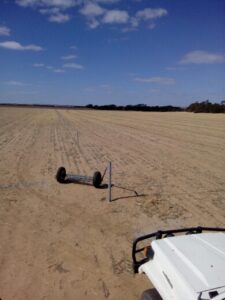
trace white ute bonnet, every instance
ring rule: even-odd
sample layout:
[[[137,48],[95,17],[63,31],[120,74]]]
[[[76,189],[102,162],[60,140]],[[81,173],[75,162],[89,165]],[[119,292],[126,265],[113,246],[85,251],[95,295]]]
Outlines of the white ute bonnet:
[[[218,233],[208,233],[184,235],[155,240],[150,244],[154,252],[154,257],[139,267],[139,273],[145,272],[160,293],[163,299],[199,299],[198,296],[202,293],[206,291],[223,289],[225,286],[225,234],[220,232]]]

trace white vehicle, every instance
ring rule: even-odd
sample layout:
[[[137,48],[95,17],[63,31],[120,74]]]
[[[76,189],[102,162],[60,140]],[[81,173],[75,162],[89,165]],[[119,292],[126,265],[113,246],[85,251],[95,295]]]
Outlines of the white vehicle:
[[[134,273],[145,273],[155,288],[145,291],[140,298],[142,300],[157,300],[161,299],[166,300],[225,300],[225,228],[212,228],[197,227],[192,228],[164,231],[160,231],[137,238],[133,243],[132,253]],[[142,245],[147,242],[147,246]],[[141,248],[137,248],[138,244]]]

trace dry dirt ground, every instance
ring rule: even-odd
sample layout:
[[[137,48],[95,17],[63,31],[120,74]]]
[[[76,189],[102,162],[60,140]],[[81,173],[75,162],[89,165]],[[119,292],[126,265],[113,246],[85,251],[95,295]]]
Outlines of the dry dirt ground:
[[[150,286],[144,275],[132,275],[131,250],[132,240],[139,235],[158,230],[200,225],[209,226],[225,226],[225,115],[177,113],[107,112],[101,111],[18,108],[0,108],[0,190],[1,194],[0,217],[0,296],[2,300],[39,299],[86,299],[137,300],[142,291]],[[98,168],[102,173],[109,159],[113,165],[113,183],[136,190],[141,196],[137,197],[131,192],[113,187],[113,202],[107,203],[107,190],[72,183],[63,185],[56,182],[55,175],[57,168],[63,164],[70,173],[90,175]]]

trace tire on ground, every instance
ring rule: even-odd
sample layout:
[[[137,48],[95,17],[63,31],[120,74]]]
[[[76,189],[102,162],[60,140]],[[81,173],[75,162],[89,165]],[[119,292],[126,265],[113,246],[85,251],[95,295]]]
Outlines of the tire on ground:
[[[56,180],[60,183],[64,183],[65,181],[66,173],[66,169],[63,167],[59,167],[56,174]]]
[[[93,186],[97,188],[99,188],[101,184],[102,181],[102,177],[100,172],[98,171],[96,171],[93,176]]]
[[[162,300],[161,296],[159,294],[156,289],[149,289],[145,291],[144,291],[141,296],[140,300]]]

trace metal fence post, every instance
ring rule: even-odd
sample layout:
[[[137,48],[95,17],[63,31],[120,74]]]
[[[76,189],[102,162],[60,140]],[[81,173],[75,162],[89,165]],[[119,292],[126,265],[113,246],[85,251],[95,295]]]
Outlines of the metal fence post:
[[[108,177],[109,181],[108,186],[108,201],[111,202],[111,195],[112,197],[111,191],[112,183],[111,185],[112,177],[112,165],[111,160],[108,164],[109,179]]]

